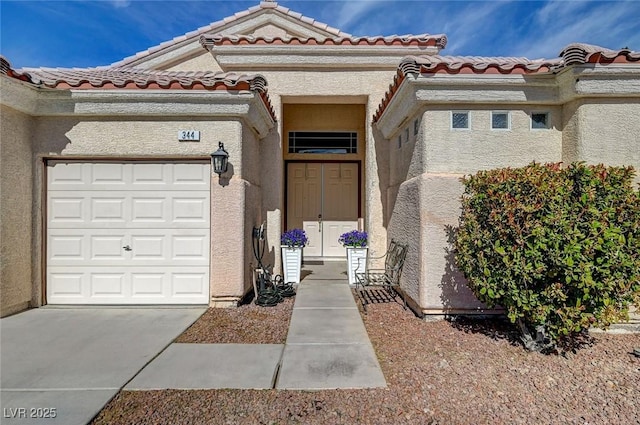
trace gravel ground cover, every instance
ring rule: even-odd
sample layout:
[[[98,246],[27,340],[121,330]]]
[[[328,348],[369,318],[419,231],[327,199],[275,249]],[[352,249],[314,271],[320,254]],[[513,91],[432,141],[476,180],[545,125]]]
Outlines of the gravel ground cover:
[[[396,302],[370,304],[368,314],[362,316],[388,383],[388,389],[316,391],[312,392],[267,390],[159,391],[120,392],[101,412],[92,424],[451,424],[614,424],[627,425],[640,424],[640,359],[632,355],[633,348],[640,345],[640,335],[595,334],[587,345],[565,356],[526,353],[517,342],[515,333],[504,322],[494,319],[479,322],[470,320],[428,322],[420,320]],[[247,335],[240,329],[248,327],[247,316],[226,311],[223,316],[229,318],[229,342],[240,342]],[[207,332],[220,333],[215,324],[208,326],[203,323],[197,332],[191,329],[180,338],[186,338],[190,331],[205,341]],[[282,316],[283,323],[288,313],[283,309],[264,313]],[[222,314],[216,311],[202,317],[201,322]]]
[[[284,301],[273,307],[261,307],[252,303],[244,304],[237,308],[209,308],[198,320],[175,340],[179,343],[236,343],[259,344],[281,344],[285,343],[295,298],[285,298]]]

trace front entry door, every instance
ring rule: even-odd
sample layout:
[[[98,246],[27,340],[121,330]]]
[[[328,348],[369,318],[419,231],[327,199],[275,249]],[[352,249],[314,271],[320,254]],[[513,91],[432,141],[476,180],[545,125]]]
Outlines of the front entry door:
[[[309,244],[304,251],[305,257],[340,257],[345,255],[344,249],[338,242],[339,236],[343,233],[357,228],[359,182],[358,163],[321,163],[288,163],[287,228],[303,228],[309,238]]]

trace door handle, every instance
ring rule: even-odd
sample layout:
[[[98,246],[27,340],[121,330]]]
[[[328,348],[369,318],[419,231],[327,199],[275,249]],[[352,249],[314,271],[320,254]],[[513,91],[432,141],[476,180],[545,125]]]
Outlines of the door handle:
[[[320,233],[322,230],[322,214],[319,214],[318,217],[318,225],[319,225],[318,227]]]
[[[125,245],[124,247],[123,245],[123,249],[126,251],[132,251],[132,249],[129,245]]]

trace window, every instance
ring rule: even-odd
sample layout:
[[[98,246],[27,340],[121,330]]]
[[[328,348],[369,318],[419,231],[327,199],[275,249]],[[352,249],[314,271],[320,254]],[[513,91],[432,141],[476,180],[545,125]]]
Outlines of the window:
[[[400,149],[402,146],[402,135],[399,135],[398,138],[397,143],[398,141],[398,148]]]
[[[531,116],[531,129],[548,129],[549,127],[549,114],[545,112],[546,113],[532,113]]]
[[[413,135],[416,137],[419,131],[419,121],[417,118],[414,122],[413,129]]]
[[[493,111],[491,118],[491,128],[495,130],[510,130],[510,114],[507,112],[499,112]]]
[[[408,126],[405,130],[405,143],[408,143],[410,139],[410,134]]]
[[[357,153],[357,132],[289,132],[289,153],[320,154],[353,154]]]
[[[451,129],[469,129],[469,112],[451,112]]]

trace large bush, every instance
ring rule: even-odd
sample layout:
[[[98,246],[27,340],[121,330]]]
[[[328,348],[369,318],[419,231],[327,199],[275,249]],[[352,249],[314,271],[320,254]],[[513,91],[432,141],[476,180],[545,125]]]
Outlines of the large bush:
[[[457,264],[468,280],[468,284],[478,298],[489,306],[503,305],[511,322],[519,324],[525,345],[531,350],[541,350],[552,347],[560,340],[568,342],[590,326],[606,327],[615,321],[628,317],[628,308],[631,302],[640,300],[640,193],[633,189],[633,169],[622,167],[588,166],[578,163],[565,168],[558,164],[541,165],[533,163],[523,168],[484,171],[463,179],[465,190],[462,200],[462,213],[455,243]]]

